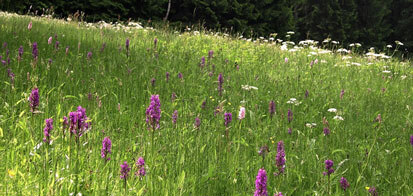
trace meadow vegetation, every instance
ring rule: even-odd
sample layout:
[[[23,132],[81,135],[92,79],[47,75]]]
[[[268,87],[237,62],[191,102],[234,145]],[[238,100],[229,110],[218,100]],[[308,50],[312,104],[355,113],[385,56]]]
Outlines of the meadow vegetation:
[[[401,42],[391,44],[386,53],[378,54],[372,51],[362,55],[353,55],[358,49],[356,43],[351,47],[343,48],[331,40],[319,43],[310,40],[294,43],[275,38],[250,40],[214,32],[188,30],[182,33],[146,28],[133,28],[125,26],[88,24],[0,13],[0,20],[0,87],[0,184],[0,195],[253,195],[265,195],[265,187],[269,196],[281,192],[285,195],[375,195],[410,195],[413,191],[413,69],[411,61],[400,61],[392,57],[394,49],[403,46]]]

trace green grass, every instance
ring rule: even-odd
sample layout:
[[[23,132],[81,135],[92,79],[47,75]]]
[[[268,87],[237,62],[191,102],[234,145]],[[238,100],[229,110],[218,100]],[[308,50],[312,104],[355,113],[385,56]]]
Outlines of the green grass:
[[[0,15],[0,43],[7,42],[11,65],[0,65],[0,195],[67,195],[78,192],[88,195],[254,195],[257,172],[262,167],[267,171],[269,196],[279,191],[287,195],[328,195],[328,178],[322,174],[325,170],[324,161],[330,159],[334,161],[330,192],[334,195],[369,195],[366,186],[376,187],[380,195],[411,195],[413,191],[413,148],[408,141],[413,132],[413,71],[411,62],[401,62],[395,59],[379,60],[356,55],[344,61],[341,54],[310,54],[313,50],[305,47],[296,52],[282,51],[279,44],[255,43],[231,37],[215,36],[207,32],[178,34],[162,30],[121,30],[88,28],[83,25],[55,20]],[[80,105],[86,109],[86,113],[91,120],[91,129],[76,142],[66,129],[64,138],[61,119]],[[153,132],[147,129],[145,113],[152,94],[159,94],[162,113],[160,129]],[[274,177],[277,144],[281,139],[285,144],[286,164],[285,173]],[[39,87],[40,100],[39,113],[32,114],[27,100],[33,87]],[[107,135],[112,141],[111,161],[106,162],[100,156],[102,141]],[[42,142],[45,118],[53,118],[52,145]],[[132,168],[126,192],[120,176],[120,166],[126,160]],[[147,174],[142,180],[134,176],[138,157],[145,158]],[[224,112],[231,112],[234,118],[227,131],[224,125]],[[31,46],[33,42],[38,42],[39,60],[34,64]],[[344,176],[349,181],[350,187],[345,193],[340,187],[339,179]],[[59,50],[55,50],[54,43],[48,46],[47,39],[55,34],[60,43]],[[222,97],[217,92],[219,72],[223,74],[224,80]],[[276,104],[276,113],[271,119],[268,113],[268,104],[272,99]],[[328,120],[331,134],[325,137],[323,133],[323,116]],[[264,144],[270,148],[264,160],[257,152]],[[246,107],[246,119],[236,119],[241,105]],[[336,108],[343,121],[332,119],[336,114],[328,112],[328,108]],[[171,116],[175,109],[179,115],[176,126],[172,125]],[[202,55],[210,66],[202,69],[198,66]],[[18,63],[17,55],[20,44],[24,49],[23,59]],[[258,90],[243,91],[241,85],[256,86]],[[200,129],[194,129],[195,117],[202,119]],[[125,40],[131,39],[129,56],[125,51]],[[9,67],[16,76],[12,84],[7,73]],[[296,106],[286,102],[294,97],[302,103]],[[223,111],[215,116],[213,111],[221,103]],[[291,108],[294,120],[288,123],[287,112]],[[214,57],[208,61],[208,50],[214,50]],[[0,56],[6,57],[6,48],[0,48]],[[382,123],[374,121],[379,113],[382,117]],[[33,22],[32,31],[26,29],[29,21]],[[209,71],[213,63],[216,67],[211,77]],[[308,128],[305,123],[316,123],[316,127]],[[172,92],[177,94],[176,101],[171,101]],[[170,80],[166,82],[165,73],[170,72]],[[93,54],[90,61],[86,56],[90,50]],[[152,77],[156,79],[155,86],[150,85]],[[103,43],[107,43],[104,52],[100,51]],[[310,67],[310,62],[316,59],[318,63]],[[357,61],[361,66],[347,65]],[[69,54],[65,54],[65,47],[69,45]],[[292,134],[288,134],[287,129],[292,127]],[[206,99],[206,108],[200,107]],[[176,77],[181,71],[183,79]],[[304,97],[307,89],[310,96]],[[155,37],[159,42],[154,46]],[[392,73],[382,73],[388,69]],[[43,143],[37,150],[33,148]],[[340,98],[342,89],[345,94]]]

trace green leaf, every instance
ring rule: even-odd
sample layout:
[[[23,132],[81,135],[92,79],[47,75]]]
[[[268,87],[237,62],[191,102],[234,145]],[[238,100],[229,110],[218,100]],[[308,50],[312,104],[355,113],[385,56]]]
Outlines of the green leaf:
[[[61,110],[61,106],[59,103],[57,106],[57,118],[61,117],[60,116]]]
[[[345,153],[345,150],[341,149],[337,149],[333,151],[332,150],[332,154],[339,153],[337,152],[341,152]]]
[[[52,89],[48,91],[47,95],[48,95],[57,87],[53,87]]]
[[[138,192],[137,194],[138,196],[143,195],[144,191],[146,186],[144,185]]]
[[[18,100],[14,106],[16,106],[23,101],[28,100],[25,98],[20,99],[19,102]]]
[[[181,155],[180,162],[181,165],[184,164],[185,158],[185,153],[184,153]]]
[[[69,98],[79,99],[75,96],[71,95],[67,95],[63,97],[64,99]]]
[[[206,144],[202,146],[200,152],[201,153],[203,153],[205,149],[206,145]]]
[[[215,168],[216,167],[212,164],[209,165],[208,174],[208,178],[211,178],[214,174]]]
[[[178,181],[178,187],[182,189],[184,184],[185,176],[185,171],[183,170],[180,175]]]
[[[20,118],[24,115],[25,111],[24,110],[19,114],[19,118]]]

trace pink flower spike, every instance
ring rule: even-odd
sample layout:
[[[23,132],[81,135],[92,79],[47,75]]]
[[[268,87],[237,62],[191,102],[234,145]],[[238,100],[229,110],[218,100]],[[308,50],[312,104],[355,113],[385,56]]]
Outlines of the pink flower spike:
[[[31,31],[32,27],[32,22],[30,21],[28,25],[28,30]]]
[[[245,114],[246,112],[245,107],[241,107],[239,112],[238,119],[240,119],[241,120],[245,118]]]

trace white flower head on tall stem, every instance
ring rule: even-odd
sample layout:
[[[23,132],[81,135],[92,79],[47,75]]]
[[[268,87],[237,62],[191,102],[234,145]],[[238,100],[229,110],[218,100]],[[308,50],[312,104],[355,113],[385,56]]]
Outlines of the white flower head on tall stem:
[[[333,119],[343,121],[344,119],[344,118],[338,115],[337,115],[333,117]]]
[[[328,109],[328,112],[337,113],[337,109],[335,108],[332,108]]]

